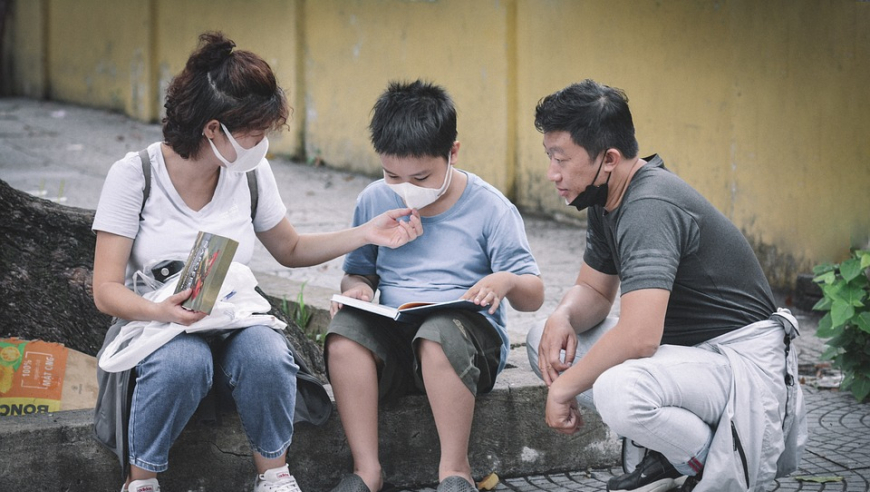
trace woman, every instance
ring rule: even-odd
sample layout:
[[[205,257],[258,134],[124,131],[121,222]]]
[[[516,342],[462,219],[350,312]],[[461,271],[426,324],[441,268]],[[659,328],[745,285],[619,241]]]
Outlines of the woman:
[[[267,133],[284,126],[290,109],[269,65],[254,53],[233,50],[235,44],[220,33],[204,33],[181,74],[172,81],[167,91],[163,127],[164,141],[149,145],[146,157],[131,153],[111,167],[103,188],[92,229],[97,233],[93,291],[97,308],[119,320],[107,334],[107,344],[126,321],[151,320],[189,325],[202,319],[206,314],[188,310],[181,305],[191,294],[190,288],[159,302],[151,302],[131,290],[134,277],[159,260],[185,259],[200,229],[239,241],[234,261],[246,263],[251,259],[256,236],[275,259],[287,267],[308,266],[327,261],[369,243],[399,247],[423,233],[419,217],[409,209],[392,210],[357,228],[332,233],[299,235],[289,222],[270,167],[264,159],[268,146]],[[125,373],[101,374],[101,398],[94,418],[98,439],[118,453],[122,463],[130,465],[123,491],[160,490],[155,476],[168,468],[168,450],[212,386],[231,393],[253,451],[256,470],[254,491],[292,491],[299,490],[286,462],[286,452],[292,437],[298,366],[283,334],[262,325],[235,330],[228,336],[179,335],[142,360],[129,376]],[[136,383],[129,399],[125,400],[127,377]],[[249,189],[247,172],[253,170],[256,179],[254,189]],[[144,169],[150,166],[151,177],[146,179]],[[116,411],[115,397],[123,410]]]

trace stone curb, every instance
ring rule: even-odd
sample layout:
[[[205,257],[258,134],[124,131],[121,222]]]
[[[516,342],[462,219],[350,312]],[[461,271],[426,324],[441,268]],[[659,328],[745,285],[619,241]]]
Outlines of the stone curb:
[[[511,351],[507,366],[492,392],[477,399],[469,453],[475,478],[480,479],[494,471],[504,478],[612,466],[620,460],[618,442],[596,414],[584,411],[585,426],[575,436],[566,436],[549,429],[544,422],[545,387],[529,368],[524,346]],[[101,447],[92,437],[92,410],[0,418],[0,441],[4,445],[0,460],[0,490],[118,491],[122,478],[115,456]],[[188,424],[170,453],[170,470],[160,475],[161,489],[214,491],[250,489],[255,471],[251,459],[251,449],[236,414],[226,414],[220,425]],[[382,408],[380,420],[380,455],[388,480],[396,485],[408,487],[437,483],[439,444],[429,405],[424,396],[408,396]],[[300,426],[296,429],[288,461],[302,489],[307,492],[328,491],[353,467],[337,409],[323,427]],[[313,311],[310,329],[323,330],[329,322],[328,301],[333,291],[305,286],[305,302]],[[261,289],[294,305],[301,285],[289,279],[257,273]]]

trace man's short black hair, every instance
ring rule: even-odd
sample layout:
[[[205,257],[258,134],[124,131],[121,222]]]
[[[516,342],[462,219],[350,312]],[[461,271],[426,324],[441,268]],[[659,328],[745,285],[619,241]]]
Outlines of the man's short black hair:
[[[401,157],[447,157],[456,139],[457,134],[456,111],[452,99],[443,88],[428,82],[417,80],[410,83],[392,81],[373,107],[373,115],[369,126],[372,143],[376,153]]]
[[[573,84],[540,100],[536,108],[535,119],[535,126],[540,133],[547,133],[557,131],[569,132],[574,143],[585,148],[592,160],[607,148],[616,148],[627,158],[634,158],[639,150],[627,97],[622,89],[614,88],[600,84],[590,79]]]

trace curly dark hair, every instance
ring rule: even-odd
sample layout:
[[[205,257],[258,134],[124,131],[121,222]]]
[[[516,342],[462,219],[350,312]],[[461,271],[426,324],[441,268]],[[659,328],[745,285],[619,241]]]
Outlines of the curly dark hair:
[[[276,78],[270,66],[259,55],[243,50],[234,50],[236,44],[221,32],[207,32],[199,35],[199,46],[190,56],[183,71],[173,79],[167,90],[165,103],[166,115],[162,120],[165,143],[184,159],[197,157],[205,144],[202,132],[207,122],[216,118],[231,131],[276,130],[285,125],[290,109],[283,91],[277,84]]]

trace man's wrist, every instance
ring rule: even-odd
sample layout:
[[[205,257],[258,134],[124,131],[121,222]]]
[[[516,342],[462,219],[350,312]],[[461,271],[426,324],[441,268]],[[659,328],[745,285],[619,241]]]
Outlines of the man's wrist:
[[[550,386],[548,396],[554,403],[561,404],[568,404],[576,397],[578,393],[573,391],[569,388],[566,388],[566,382],[567,378],[561,377],[555,380]]]
[[[551,314],[548,319],[557,319],[562,321],[573,327],[571,323],[571,317],[568,309],[561,306],[557,306],[557,307]]]

